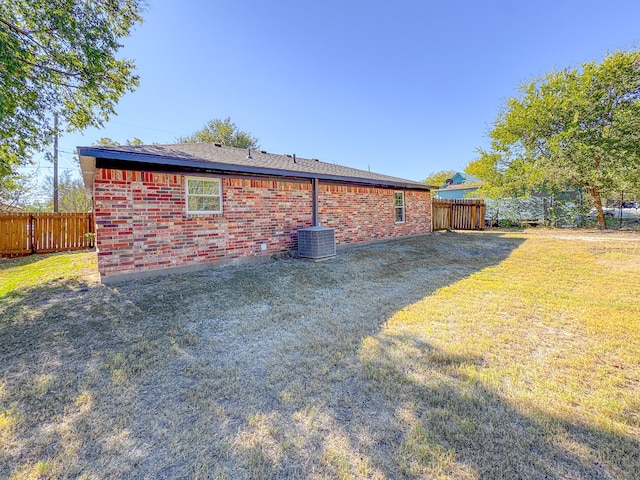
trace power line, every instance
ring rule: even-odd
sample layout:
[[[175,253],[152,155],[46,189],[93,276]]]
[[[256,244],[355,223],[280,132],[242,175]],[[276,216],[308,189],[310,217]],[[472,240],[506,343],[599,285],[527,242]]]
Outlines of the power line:
[[[138,125],[119,121],[115,120],[111,120],[107,123],[118,125],[130,127],[137,129],[140,129],[149,131],[153,131],[170,135],[174,137],[179,137],[185,133],[178,133],[160,129],[150,127],[142,125]],[[149,144],[153,143],[153,141],[149,142],[144,142]],[[62,139],[66,139],[63,136]],[[102,131],[106,130],[106,128]],[[135,137],[135,133],[133,136]]]
[[[19,167],[21,169],[29,169],[29,170],[41,168],[42,169],[53,169],[53,164],[47,165],[47,160],[43,158],[39,158],[37,161],[37,164],[24,165]],[[61,155],[60,154],[59,158],[62,162],[66,162],[70,168],[74,168],[79,167],[73,158],[74,157],[69,157]],[[59,152],[65,152],[60,150],[59,150]],[[69,153],[68,151],[64,153]]]
[[[112,120],[110,123],[137,128],[164,133],[177,136],[180,136],[181,134],[164,130],[138,125],[130,124],[118,121]]]

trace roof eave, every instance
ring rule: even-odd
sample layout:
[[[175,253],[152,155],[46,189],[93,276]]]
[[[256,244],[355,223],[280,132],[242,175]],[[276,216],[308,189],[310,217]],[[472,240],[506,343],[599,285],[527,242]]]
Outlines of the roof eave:
[[[261,167],[240,165],[198,160],[188,160],[167,156],[131,153],[131,152],[112,151],[89,147],[78,147],[78,153],[80,158],[85,186],[93,185],[96,163],[96,159],[115,160],[131,164],[139,167],[145,164],[169,167],[175,167],[190,168],[205,171],[235,172],[243,174],[249,174],[301,178],[356,183],[374,186],[404,188],[409,189],[417,189],[431,191],[434,186],[418,183],[345,176]]]
[[[82,155],[78,149],[82,176],[83,178],[85,189],[92,190],[95,178],[95,174],[96,158],[92,156]]]

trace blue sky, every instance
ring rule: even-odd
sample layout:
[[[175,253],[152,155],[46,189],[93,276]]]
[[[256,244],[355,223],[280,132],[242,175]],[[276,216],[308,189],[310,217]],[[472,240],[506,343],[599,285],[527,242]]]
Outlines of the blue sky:
[[[240,128],[259,138],[262,149],[276,153],[287,153],[415,180],[423,180],[430,172],[447,169],[460,170],[475,157],[475,149],[488,146],[487,133],[505,99],[516,94],[518,85],[548,71],[603,58],[607,51],[637,47],[640,42],[640,1],[402,1],[254,1],[250,0],[173,2],[150,0],[142,23],[124,43],[121,56],[135,60],[142,85],[133,93],[127,94],[117,106],[117,114],[101,130],[90,129],[81,134],[65,134],[60,140],[61,170],[72,168],[72,156],[76,146],[92,145],[102,136],[123,142],[136,136],[146,142],[174,143],[176,137],[194,132],[211,119],[230,117]],[[40,173],[51,174],[50,164],[42,160]]]

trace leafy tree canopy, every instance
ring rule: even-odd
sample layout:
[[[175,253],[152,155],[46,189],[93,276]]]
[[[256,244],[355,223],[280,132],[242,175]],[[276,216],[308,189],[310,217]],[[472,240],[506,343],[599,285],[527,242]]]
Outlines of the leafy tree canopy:
[[[89,212],[92,208],[92,200],[91,196],[84,186],[82,179],[73,177],[69,171],[65,171],[60,177],[58,184],[59,194],[59,212]],[[47,191],[52,191],[53,179],[48,179],[46,183],[47,185]],[[53,198],[48,201],[47,206],[49,211],[53,211]]]
[[[478,164],[469,168],[483,170],[474,172],[487,181],[486,171],[493,169],[492,175],[500,176],[501,185],[524,190],[580,187],[590,196],[596,209],[599,226],[606,227],[602,210],[602,195],[636,185],[640,178],[640,51],[617,51],[606,56],[602,62],[588,62],[579,67],[553,72],[522,86],[518,97],[509,99],[498,117],[490,134],[492,150],[482,154]]]
[[[0,213],[7,211],[11,211],[16,208],[20,208],[23,202],[24,197],[28,194],[30,179],[23,175],[15,173],[10,173],[6,175],[0,175]]]
[[[118,146],[123,144],[108,137],[101,137],[96,143],[96,145],[103,146]],[[134,136],[133,140],[125,140],[125,145],[131,146],[140,145],[144,145],[144,142],[140,139]]]
[[[90,192],[85,188],[82,180],[73,176],[70,170],[63,171],[58,180],[58,189],[59,197],[58,206],[60,212],[86,212],[91,211],[93,204]],[[29,201],[22,204],[25,211],[36,212],[54,212],[53,189],[53,177],[47,175],[35,188],[35,194],[29,198]]]
[[[127,91],[132,91],[139,83],[138,77],[133,73],[134,65],[130,60],[116,58],[121,38],[128,36],[134,25],[141,21],[142,0],[14,0],[0,2],[0,137],[0,176],[10,172],[30,158],[34,151],[42,150],[49,144],[54,132],[52,113],[57,112],[67,131],[80,130],[90,126],[101,126],[115,111],[115,105]]]
[[[441,187],[445,185],[447,179],[451,179],[455,174],[456,172],[452,170],[441,170],[443,171],[431,172],[427,178],[423,180],[423,183],[436,186]]]
[[[507,162],[501,154],[478,150],[479,157],[468,164],[465,168],[465,172],[474,175],[485,182],[476,194],[489,198],[510,198],[527,197],[531,192],[550,191],[554,190],[544,180],[544,171],[532,162],[526,162],[519,159],[511,159]]]
[[[228,117],[223,120],[219,119],[214,119],[210,121],[201,129],[188,136],[177,138],[178,143],[219,143],[225,146],[259,149],[258,138],[251,136],[249,133],[239,130],[235,123],[230,122],[232,118]]]

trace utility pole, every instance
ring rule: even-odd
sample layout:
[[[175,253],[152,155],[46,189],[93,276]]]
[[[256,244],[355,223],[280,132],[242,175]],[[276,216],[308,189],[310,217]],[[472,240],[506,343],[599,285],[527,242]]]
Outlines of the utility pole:
[[[54,141],[53,164],[53,204],[54,212],[58,213],[58,201],[59,197],[58,180],[58,114],[54,112]]]

